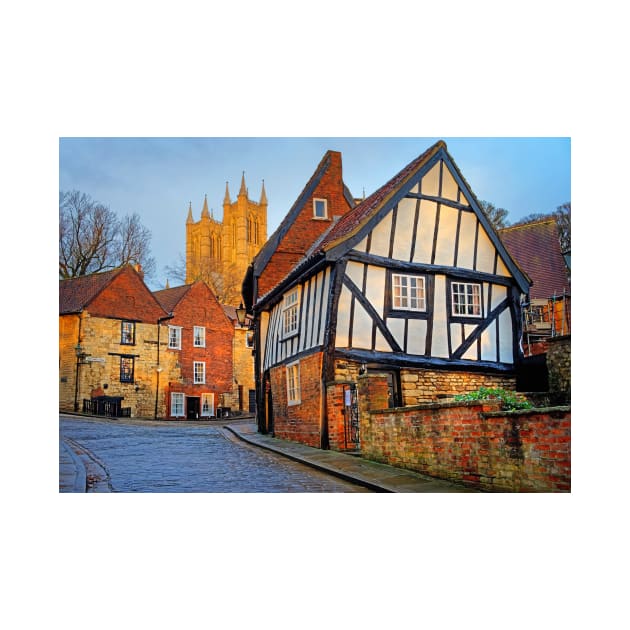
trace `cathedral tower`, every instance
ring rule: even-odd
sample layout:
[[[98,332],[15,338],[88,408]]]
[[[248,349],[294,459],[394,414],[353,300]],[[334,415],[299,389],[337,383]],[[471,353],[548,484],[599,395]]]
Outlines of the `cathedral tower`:
[[[200,221],[194,222],[191,203],[189,205],[186,227],[186,284],[202,278],[212,286],[222,303],[237,306],[241,301],[241,284],[250,263],[267,239],[267,198],[263,180],[260,202],[250,201],[243,173],[239,192],[235,201],[231,200],[227,181],[223,203],[223,220],[218,222],[208,210],[207,195],[204,201]]]

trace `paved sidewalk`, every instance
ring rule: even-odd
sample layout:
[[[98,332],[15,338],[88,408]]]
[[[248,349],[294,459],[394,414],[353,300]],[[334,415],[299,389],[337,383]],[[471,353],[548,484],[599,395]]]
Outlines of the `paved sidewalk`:
[[[60,436],[59,441],[59,493],[85,493],[87,489],[86,469],[78,456],[74,453],[69,445]]]
[[[323,450],[257,433],[256,424],[251,421],[227,423],[224,427],[246,442],[280,454],[293,460],[313,467],[346,480],[357,483],[378,492],[407,493],[465,493],[478,491],[458,484],[436,479],[410,471],[367,460],[355,455],[328,450]]]

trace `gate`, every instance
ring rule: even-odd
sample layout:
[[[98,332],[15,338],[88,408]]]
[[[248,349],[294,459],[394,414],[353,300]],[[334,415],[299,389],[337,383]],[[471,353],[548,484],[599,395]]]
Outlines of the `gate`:
[[[359,419],[357,388],[355,383],[344,387],[344,445],[346,450],[360,450]]]

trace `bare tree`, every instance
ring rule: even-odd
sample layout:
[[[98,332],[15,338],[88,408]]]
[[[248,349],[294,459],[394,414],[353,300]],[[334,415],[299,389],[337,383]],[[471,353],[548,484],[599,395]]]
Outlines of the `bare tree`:
[[[201,279],[208,284],[222,304],[238,305],[242,301],[241,288],[243,278],[238,275],[234,264],[217,258],[209,258],[195,278],[190,278],[190,283]],[[174,279],[184,283],[187,277],[186,268],[186,261],[180,252],[177,260],[171,265],[165,266],[165,272],[168,279]],[[198,268],[193,259],[193,268]]]
[[[494,228],[497,230],[507,227],[508,223],[506,220],[508,213],[508,211],[502,208],[496,208],[492,203],[482,200],[479,201],[481,209]]]
[[[155,261],[150,255],[150,231],[140,224],[140,220],[137,214],[125,217],[121,220],[110,208],[94,200],[88,195],[77,190],[69,192],[60,192],[59,199],[59,276],[63,279],[104,271],[129,263],[141,263],[146,276],[151,276],[155,268]]]

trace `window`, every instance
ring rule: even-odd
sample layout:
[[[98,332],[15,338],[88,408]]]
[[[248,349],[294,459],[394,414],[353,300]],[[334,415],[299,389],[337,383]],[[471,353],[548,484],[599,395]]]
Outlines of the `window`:
[[[194,368],[194,384],[205,384],[205,362],[199,362],[195,361],[193,364]]]
[[[171,417],[184,417],[184,393],[171,393]]]
[[[207,417],[214,416],[214,395],[211,393],[203,393],[201,396],[201,417]]]
[[[169,326],[169,342],[168,347],[172,349],[181,349],[181,327]]]
[[[134,358],[121,356],[120,359],[120,382],[130,383],[134,383]]]
[[[313,214],[314,218],[323,219],[328,218],[327,211],[327,199],[313,199]]]
[[[194,326],[194,347],[205,347],[206,343],[205,342],[205,327]]]
[[[121,339],[120,343],[126,345],[135,345],[135,322],[123,321],[121,324]]]
[[[296,405],[301,403],[300,395],[300,383],[299,362],[290,364],[286,366],[287,385],[287,399],[289,405]]]
[[[298,333],[298,312],[299,308],[298,293],[298,289],[296,288],[285,296],[283,307],[283,337],[285,338]]]
[[[481,317],[481,284],[459,283],[455,282],[451,284],[452,298],[452,314],[459,316]]]
[[[397,274],[392,274],[392,305],[393,309],[409,310],[414,311],[426,311],[425,277],[420,276]]]

